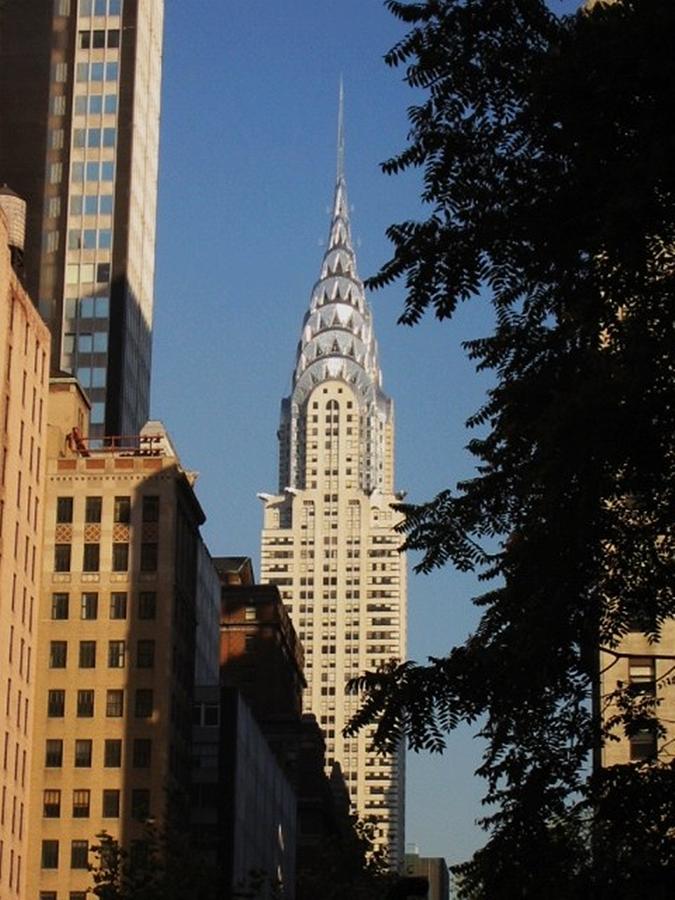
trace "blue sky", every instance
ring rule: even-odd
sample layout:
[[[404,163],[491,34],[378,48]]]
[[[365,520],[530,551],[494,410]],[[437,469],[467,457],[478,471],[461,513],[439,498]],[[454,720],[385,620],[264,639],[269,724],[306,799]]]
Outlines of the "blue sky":
[[[276,488],[277,429],[280,398],[287,394],[302,317],[319,270],[334,185],[338,80],[343,74],[346,99],[346,170],[360,275],[369,276],[389,257],[385,229],[393,222],[420,215],[418,176],[382,176],[378,164],[404,146],[407,129],[406,108],[416,100],[399,71],[386,68],[381,57],[405,32],[378,0],[197,0],[166,0],[152,413],[166,423],[187,467],[199,471],[198,494],[209,520],[204,533],[213,555],[249,555],[258,563],[261,510],[255,493]],[[397,486],[419,503],[473,471],[463,422],[479,405],[488,380],[476,374],[460,349],[461,340],[485,334],[491,325],[488,309],[479,301],[466,304],[451,325],[429,319],[412,329],[395,324],[403,306],[403,288],[398,285],[371,295],[386,391],[395,399],[397,428]],[[423,855],[443,855],[450,862],[461,861],[482,843],[483,835],[475,825],[484,785],[473,776],[481,751],[468,730],[453,735],[444,757],[408,754],[406,841],[417,843]],[[443,653],[465,636],[475,617],[469,599],[479,589],[473,580],[448,569],[430,576],[411,576],[409,587],[409,657],[418,660]]]

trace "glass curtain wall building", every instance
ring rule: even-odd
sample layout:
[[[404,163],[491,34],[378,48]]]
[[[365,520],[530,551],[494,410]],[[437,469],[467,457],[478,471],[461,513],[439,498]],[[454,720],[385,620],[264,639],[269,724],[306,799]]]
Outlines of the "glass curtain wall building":
[[[25,0],[0,6],[0,177],[27,201],[26,286],[52,333],[52,370],[76,374],[92,403],[92,435],[137,433],[148,418],[153,298],[163,11],[163,0]]]

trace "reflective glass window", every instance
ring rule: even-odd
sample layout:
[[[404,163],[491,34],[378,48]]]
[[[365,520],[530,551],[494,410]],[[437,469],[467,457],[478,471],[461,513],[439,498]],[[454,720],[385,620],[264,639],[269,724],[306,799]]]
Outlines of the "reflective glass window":
[[[103,81],[104,75],[104,63],[92,63],[90,71],[90,80],[96,82]]]
[[[79,182],[83,181],[84,177],[84,164],[81,162],[73,162],[71,168],[71,180],[74,182]]]
[[[104,249],[110,249],[112,242],[112,234],[110,229],[103,229],[99,231],[98,244],[99,248]]]
[[[83,236],[82,247],[85,249],[96,249],[96,229],[85,229],[83,232]]]
[[[102,95],[98,94],[90,95],[89,102],[89,112],[93,114],[100,114],[102,111]]]
[[[104,215],[112,214],[113,210],[113,198],[111,194],[105,194],[100,196],[99,212]]]
[[[103,353],[107,352],[108,337],[107,332],[95,332],[93,338],[93,350],[97,353]],[[97,308],[98,310],[98,303]]]
[[[111,162],[103,162],[101,166],[101,181],[112,181],[114,173],[114,164]]]
[[[86,114],[87,108],[87,96],[83,94],[75,95],[74,106],[74,110],[75,114],[80,115]]]
[[[99,181],[100,168],[98,162],[88,162],[86,165],[86,181]]]
[[[82,215],[82,195],[73,195],[70,199],[70,211],[71,215]]]
[[[117,112],[117,95],[113,94],[106,94],[104,98],[104,112],[107,114],[113,114]]]
[[[116,139],[116,128],[104,128],[103,131],[103,147],[114,147]]]
[[[93,317],[94,311],[94,297],[85,297],[80,299],[80,316],[83,318],[89,318]]]
[[[87,146],[90,148],[97,148],[101,146],[101,129],[97,128],[89,128],[87,135]]]
[[[97,201],[98,199],[96,195],[85,195],[84,202],[84,211],[86,215],[95,215],[97,211]]]
[[[118,75],[118,62],[110,62],[106,64],[105,75],[105,80],[108,82],[113,81],[117,81]]]

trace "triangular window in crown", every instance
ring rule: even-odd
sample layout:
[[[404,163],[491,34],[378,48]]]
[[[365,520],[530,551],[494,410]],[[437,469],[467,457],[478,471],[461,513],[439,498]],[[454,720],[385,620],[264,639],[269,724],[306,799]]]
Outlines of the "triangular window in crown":
[[[340,354],[339,353],[341,352],[338,340],[336,338],[333,342],[331,349],[331,352]]]

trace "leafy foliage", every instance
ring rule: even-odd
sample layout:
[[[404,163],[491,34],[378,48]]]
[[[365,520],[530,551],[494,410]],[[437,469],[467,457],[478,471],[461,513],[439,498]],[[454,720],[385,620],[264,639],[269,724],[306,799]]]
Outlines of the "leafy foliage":
[[[387,7],[411,29],[385,60],[404,69],[407,83],[424,91],[425,101],[410,109],[409,146],[382,166],[388,174],[422,166],[428,218],[390,226],[393,256],[369,282],[375,288],[403,278],[408,293],[401,321],[412,326],[429,310],[439,319],[450,319],[461,301],[490,303],[495,315],[494,332],[465,344],[478,369],[491,369],[496,380],[483,405],[467,424],[479,432],[468,445],[477,462],[477,475],[423,505],[403,505],[408,548],[424,551],[419,572],[449,563],[493,583],[477,600],[483,618],[467,642],[425,666],[408,663],[366,675],[353,686],[367,693],[351,730],[376,721],[378,743],[388,748],[406,734],[412,748],[443,749],[447,733],[461,721],[478,722],[488,747],[479,773],[487,779],[490,839],[462,874],[464,896],[574,896],[593,853],[581,824],[607,810],[622,778],[632,784],[672,783],[672,768],[638,767],[603,782],[604,800],[596,809],[579,801],[597,799],[597,784],[585,781],[589,755],[607,735],[589,703],[597,680],[597,646],[614,648],[635,623],[656,642],[664,621],[675,614],[673,583],[675,452],[673,297],[675,290],[675,5],[669,0],[622,0],[559,18],[540,0],[435,0],[411,3],[388,0]],[[674,841],[663,816],[657,830],[665,848]]]
[[[102,900],[183,900],[188,897],[198,900],[215,900],[219,896],[216,870],[196,854],[180,830],[173,828],[159,829],[148,823],[143,837],[133,841],[128,851],[120,846],[119,842],[104,830],[97,835],[98,843],[89,848],[94,860],[90,867],[94,884],[90,891]]]

